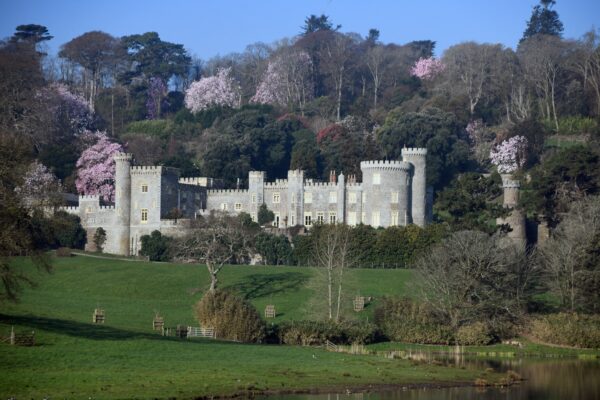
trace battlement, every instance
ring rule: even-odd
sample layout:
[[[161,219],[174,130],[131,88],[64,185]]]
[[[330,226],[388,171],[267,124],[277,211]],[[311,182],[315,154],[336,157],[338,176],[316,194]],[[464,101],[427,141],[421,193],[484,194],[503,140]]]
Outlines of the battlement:
[[[264,185],[265,188],[275,188],[282,189],[287,188],[288,182],[288,180],[286,179],[277,179],[273,182],[266,182]]]
[[[265,179],[265,171],[249,171],[249,178],[252,179]]]
[[[216,195],[235,194],[247,194],[249,190],[245,189],[216,189],[214,190],[209,190],[206,192],[210,195]]]
[[[355,182],[353,183],[346,183],[346,187],[351,188],[362,188],[362,183]]]
[[[402,157],[407,156],[414,156],[412,155],[419,156],[426,156],[427,154],[427,149],[425,148],[403,148],[401,152],[402,156]]]
[[[362,161],[360,165],[361,170],[366,169],[377,169],[398,170],[402,170],[407,171],[411,169],[411,164],[407,162],[403,161],[389,160],[375,160],[371,161]]]
[[[200,186],[205,187],[212,186],[212,178],[202,177],[185,177],[183,178],[179,178],[179,184],[189,185]]]
[[[59,210],[67,212],[67,213],[78,214],[80,209],[79,206],[62,206],[58,208]]]
[[[337,188],[337,183],[333,182],[311,181],[313,180],[309,181],[306,181],[304,185],[306,187],[324,187]]]
[[[103,211],[108,211],[115,210],[115,206],[100,206],[100,210]]]
[[[100,200],[100,196],[98,195],[80,195],[79,198],[79,202],[86,201],[92,201],[99,202]]]
[[[516,180],[508,179],[503,179],[502,182],[502,187],[505,188],[520,188],[520,181]]]
[[[304,171],[302,170],[289,170],[288,173],[288,178],[303,178],[304,174]]]
[[[118,153],[114,155],[113,158],[116,161],[132,161],[133,157],[133,154],[129,153]]]

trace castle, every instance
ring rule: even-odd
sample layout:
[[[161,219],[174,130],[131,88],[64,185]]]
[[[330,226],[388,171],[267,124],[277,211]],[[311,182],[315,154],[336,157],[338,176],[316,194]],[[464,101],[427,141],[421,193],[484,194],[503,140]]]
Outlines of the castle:
[[[78,206],[61,208],[67,212],[78,215],[88,235],[86,249],[94,250],[92,239],[97,228],[102,227],[107,233],[104,252],[123,255],[137,255],[141,248],[141,237],[157,230],[165,235],[176,236],[184,234],[192,219],[216,210],[234,214],[246,212],[256,221],[260,205],[264,203],[274,214],[273,226],[283,228],[299,225],[309,228],[316,223],[345,223],[352,226],[362,223],[376,227],[403,226],[413,223],[422,227],[431,220],[433,192],[426,187],[426,160],[427,150],[423,148],[404,148],[402,152],[402,161],[361,161],[362,183],[356,182],[356,178],[332,174],[328,182],[319,182],[304,178],[304,172],[300,170],[288,171],[287,179],[278,179],[273,182],[266,182],[264,171],[249,171],[248,189],[219,190],[213,188],[212,180],[207,178],[180,178],[178,169],[161,166],[133,166],[131,154],[119,153],[114,158],[116,164],[115,183],[115,206],[101,206],[99,196],[80,196]],[[178,218],[172,219],[173,210],[177,210]]]

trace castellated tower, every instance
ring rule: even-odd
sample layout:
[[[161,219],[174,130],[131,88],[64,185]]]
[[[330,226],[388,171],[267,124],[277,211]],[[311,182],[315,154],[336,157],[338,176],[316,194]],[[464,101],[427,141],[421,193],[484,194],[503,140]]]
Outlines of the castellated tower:
[[[260,206],[264,201],[264,195],[265,173],[264,171],[249,171],[249,193],[251,197],[250,202],[250,213],[257,213]]]
[[[409,191],[411,164],[401,161],[363,161],[361,165],[363,180],[363,212],[364,218],[363,223],[375,226],[406,225],[411,223]]]
[[[288,218],[287,222],[287,226],[291,227],[303,223],[303,218],[304,210],[303,203],[304,171],[300,170],[289,170],[287,179],[288,181],[288,210],[287,214]]]
[[[410,202],[410,207],[412,218],[412,222],[420,227],[424,227],[427,221],[427,193],[426,170],[426,164],[427,148],[402,148],[402,160],[413,165],[412,174],[412,184],[408,186],[412,189],[409,196]]]
[[[497,219],[497,224],[508,224],[512,230],[508,233],[508,237],[518,244],[525,246],[527,242],[525,216],[520,210],[516,209],[519,200],[520,182],[516,180],[512,180],[509,175],[502,175],[503,199],[503,206],[507,208],[513,208],[508,217]]]
[[[131,199],[131,177],[130,170],[132,162],[132,154],[123,153],[119,153],[113,157],[116,165],[115,176],[115,210],[116,214],[113,244],[116,254],[130,255],[130,221]]]

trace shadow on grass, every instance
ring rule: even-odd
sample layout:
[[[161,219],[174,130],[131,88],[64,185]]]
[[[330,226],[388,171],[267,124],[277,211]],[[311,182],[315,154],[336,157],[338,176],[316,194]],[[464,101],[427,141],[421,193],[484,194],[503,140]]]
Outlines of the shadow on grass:
[[[227,288],[240,294],[246,299],[250,300],[299,289],[308,280],[308,276],[297,272],[287,272],[289,273],[266,274],[256,274],[248,275],[242,282],[232,285]]]
[[[160,340],[181,341],[182,339],[171,337],[165,337],[157,333],[150,333],[130,331],[103,325],[88,324],[75,321],[43,317],[0,314],[0,323],[11,325],[16,325],[34,330],[38,329],[44,331],[76,337],[94,340],[128,340],[143,339]],[[194,341],[196,343],[207,343],[207,341]]]

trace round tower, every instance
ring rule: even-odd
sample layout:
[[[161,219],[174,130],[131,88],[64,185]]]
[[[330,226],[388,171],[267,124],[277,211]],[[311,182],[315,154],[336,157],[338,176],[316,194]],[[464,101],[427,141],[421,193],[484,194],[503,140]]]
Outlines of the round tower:
[[[410,223],[410,216],[408,186],[410,175],[411,165],[402,161],[362,161],[361,166],[363,180],[362,185],[365,201],[361,206],[366,218],[365,224],[385,227],[395,225],[405,225]]]
[[[117,254],[130,255],[130,220],[131,198],[131,177],[130,170],[132,162],[132,154],[124,153],[119,153],[114,156],[115,164],[115,210],[116,214],[115,227],[115,241],[114,239],[115,251]]]
[[[522,211],[516,208],[518,206],[520,186],[520,182],[517,180],[510,179],[510,176],[502,176],[503,198],[503,205],[507,208],[512,208],[512,210],[506,218],[498,218],[496,222],[500,225],[503,224],[507,224],[512,230],[506,235],[517,244],[522,246],[526,245],[527,241],[525,216]]]
[[[410,210],[412,217],[412,222],[421,227],[425,226],[427,219],[427,193],[426,170],[426,164],[427,148],[403,148],[401,153],[403,161],[410,163],[412,166],[412,181],[410,185]]]

